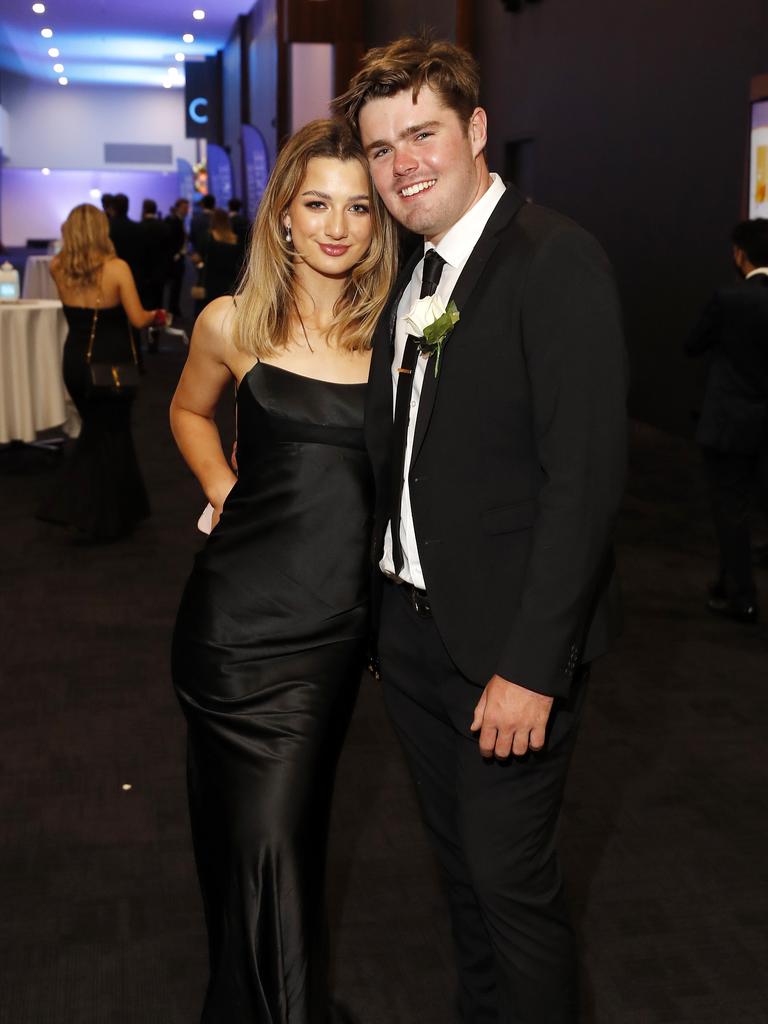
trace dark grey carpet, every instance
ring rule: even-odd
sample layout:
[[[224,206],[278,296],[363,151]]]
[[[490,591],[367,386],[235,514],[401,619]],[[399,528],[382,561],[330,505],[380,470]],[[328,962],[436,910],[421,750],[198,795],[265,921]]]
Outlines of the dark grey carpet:
[[[48,457],[36,453],[0,451],[2,705],[0,713],[0,1023],[10,1024],[194,1024],[206,972],[204,933],[189,841],[184,788],[183,725],[169,685],[168,646],[178,596],[199,540],[193,524],[203,501],[172,446],[165,413],[182,357],[167,351],[153,358],[137,411],[137,437],[155,513],[130,541],[103,547],[76,546],[65,534],[32,518],[38,499],[52,481]],[[767,631],[709,619],[701,608],[714,554],[697,454],[691,445],[639,429],[634,435],[632,474],[620,530],[620,562],[626,590],[627,626],[624,641],[594,672],[591,700],[572,770],[562,831],[563,856],[583,945],[586,1021],[604,1024],[756,1024],[768,1021],[768,903],[766,843]],[[373,683],[364,686],[340,769],[329,869],[337,994],[365,1024],[447,1024],[452,1018],[452,967],[447,922],[407,778]]]

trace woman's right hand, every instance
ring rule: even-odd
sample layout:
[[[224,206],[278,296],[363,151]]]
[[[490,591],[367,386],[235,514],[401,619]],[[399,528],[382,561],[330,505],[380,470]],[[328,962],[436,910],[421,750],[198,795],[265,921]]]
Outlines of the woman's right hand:
[[[229,482],[219,492],[211,502],[213,510],[211,518],[211,530],[215,529],[220,519],[227,499],[238,479],[234,475]]]

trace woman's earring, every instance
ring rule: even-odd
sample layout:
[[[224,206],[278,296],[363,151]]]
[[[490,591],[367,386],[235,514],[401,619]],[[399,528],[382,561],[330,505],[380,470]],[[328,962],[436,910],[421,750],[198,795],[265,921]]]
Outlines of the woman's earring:
[[[292,240],[292,236],[290,226],[287,224],[285,234],[285,240],[287,244],[291,244]]]

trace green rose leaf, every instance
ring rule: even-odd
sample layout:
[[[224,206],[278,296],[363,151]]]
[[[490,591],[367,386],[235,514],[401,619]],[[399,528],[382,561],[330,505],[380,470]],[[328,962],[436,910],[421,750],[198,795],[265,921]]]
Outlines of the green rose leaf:
[[[424,328],[423,335],[418,342],[419,351],[427,356],[436,355],[434,372],[436,377],[438,376],[442,351],[447,338],[460,318],[459,312],[455,302],[451,301],[443,315]]]

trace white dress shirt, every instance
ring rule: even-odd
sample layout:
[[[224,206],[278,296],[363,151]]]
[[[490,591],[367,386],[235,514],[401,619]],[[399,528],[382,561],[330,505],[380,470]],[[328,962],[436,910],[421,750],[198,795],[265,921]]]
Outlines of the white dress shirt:
[[[425,242],[424,252],[434,247],[445,262],[436,294],[446,306],[456,283],[482,233],[489,218],[505,191],[505,185],[498,175],[491,174],[492,183],[484,194],[446,234],[437,246]],[[433,363],[425,356],[419,355],[414,373],[407,432],[405,459],[405,478],[403,486],[400,527],[400,536],[404,563],[398,578],[420,589],[426,589],[418,551],[410,500],[408,476],[421,391],[427,366]],[[395,337],[394,358],[392,366],[393,412],[395,407],[398,379],[408,333],[403,317],[408,314],[421,293],[423,257],[415,267],[411,280],[403,294],[398,307]],[[394,563],[392,553],[391,524],[386,529],[383,556],[380,563],[381,570],[387,575],[394,576]],[[450,347],[450,337],[445,344]]]

